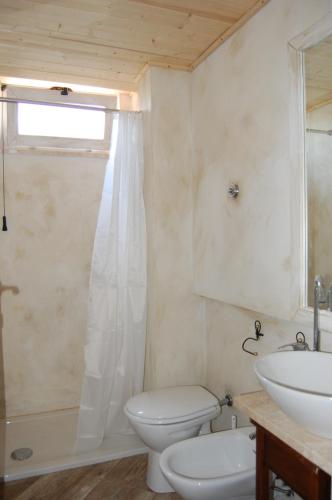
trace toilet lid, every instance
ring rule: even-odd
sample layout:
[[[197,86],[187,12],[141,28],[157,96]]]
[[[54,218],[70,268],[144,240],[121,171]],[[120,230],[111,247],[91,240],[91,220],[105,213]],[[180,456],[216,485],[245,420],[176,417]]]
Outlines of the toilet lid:
[[[170,387],[141,393],[135,396],[128,401],[125,408],[126,413],[143,421],[147,421],[159,423],[165,422],[184,420],[207,413],[217,408],[219,404],[217,398],[201,386],[181,386],[179,387]]]

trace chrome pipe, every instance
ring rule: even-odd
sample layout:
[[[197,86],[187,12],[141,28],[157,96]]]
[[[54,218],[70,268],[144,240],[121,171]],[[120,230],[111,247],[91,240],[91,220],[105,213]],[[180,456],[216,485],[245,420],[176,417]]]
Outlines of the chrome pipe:
[[[233,406],[233,399],[232,397],[228,392],[222,400],[219,400],[219,404],[221,408],[224,406]]]
[[[326,296],[323,283],[323,278],[319,275],[315,277],[314,286],[314,314],[313,337],[313,351],[320,351],[321,345],[320,347],[321,341],[321,335],[319,323],[319,319],[320,305],[321,304],[326,302]]]

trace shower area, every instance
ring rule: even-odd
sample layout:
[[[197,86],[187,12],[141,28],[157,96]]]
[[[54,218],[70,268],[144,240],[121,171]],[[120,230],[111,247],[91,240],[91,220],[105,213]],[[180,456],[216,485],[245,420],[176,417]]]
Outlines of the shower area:
[[[136,392],[143,387],[143,366],[137,367],[140,371],[136,382],[128,382],[121,395],[119,379],[108,370],[105,355],[112,353],[122,362],[132,354],[124,353],[123,339],[136,320],[124,325],[119,315],[129,305],[124,303],[116,284],[122,280],[114,271],[115,261],[114,240],[110,239],[104,249],[100,249],[97,239],[106,241],[105,228],[109,221],[103,210],[116,201],[116,196],[110,197],[109,185],[114,188],[118,181],[122,193],[126,182],[126,172],[117,180],[113,174],[115,159],[105,151],[78,151],[12,145],[8,139],[12,131],[11,114],[17,104],[1,104],[4,111],[2,131],[6,134],[3,164],[8,232],[1,232],[0,333],[0,474],[6,481],[127,456],[145,451],[145,447],[129,429],[123,425],[121,402],[127,391]],[[105,316],[105,303],[101,304],[101,296],[116,299],[117,308],[112,311],[117,323],[102,327],[97,321]],[[114,333],[120,326],[125,333],[118,345],[110,348],[102,342],[103,328]],[[136,222],[120,225],[117,252],[121,254],[121,247],[125,242],[123,228],[138,228]],[[140,301],[137,289],[121,283],[121,290],[127,290],[132,302],[129,307]],[[135,113],[110,113],[112,117],[110,139],[115,137],[115,118],[120,122],[119,116],[131,116]],[[112,292],[105,292],[99,276],[106,274],[112,283]],[[113,381],[114,398],[111,415],[105,402]],[[113,154],[121,139],[121,128],[117,125]],[[96,427],[100,430],[100,424],[105,428],[87,444],[86,437],[91,437]],[[115,214],[113,206],[112,220],[123,221],[118,205]],[[125,214],[129,218],[138,212],[130,203]],[[117,107],[117,98],[112,96],[109,107]],[[121,155],[121,165],[127,163],[130,155]],[[126,370],[123,364],[116,372],[122,376]],[[144,337],[142,346],[133,346],[144,353]],[[139,307],[132,313],[139,316],[141,311]],[[111,262],[107,260],[108,253],[114,257]],[[137,233],[133,248],[137,246]],[[136,255],[136,262],[143,256]]]

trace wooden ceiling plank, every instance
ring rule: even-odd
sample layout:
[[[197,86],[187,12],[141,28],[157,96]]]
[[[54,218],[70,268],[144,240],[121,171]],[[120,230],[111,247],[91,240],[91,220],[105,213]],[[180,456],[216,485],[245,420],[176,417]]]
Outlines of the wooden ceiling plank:
[[[133,82],[124,82],[120,80],[114,80],[110,78],[103,79],[85,75],[85,76],[76,75],[69,73],[65,75],[61,75],[57,73],[53,73],[50,71],[43,71],[39,69],[22,68],[0,64],[0,75],[4,77],[12,77],[25,78],[49,81],[53,81],[61,83],[89,85],[131,92],[137,91],[137,85]]]
[[[59,50],[65,53],[69,53],[108,58],[110,57],[125,61],[141,63],[146,63],[154,60],[160,63],[164,61],[164,57],[154,53],[141,52],[136,50],[118,48],[95,43],[86,42],[85,40],[81,41],[47,37],[43,35],[39,35],[28,33],[21,33],[4,31],[0,29],[0,43],[12,43],[18,47],[25,46],[44,48],[47,50]],[[169,64],[187,70],[190,65],[191,61],[187,59],[183,59],[167,56],[166,61]]]
[[[194,11],[201,12],[205,15],[210,15],[213,19],[214,16],[227,17],[235,22],[237,20],[243,15],[245,11],[250,9],[257,0],[179,0],[151,0],[157,8],[157,6],[163,8],[164,4],[173,6],[189,13]],[[137,0],[129,0],[129,2],[134,2]]]
[[[157,36],[160,32],[168,34],[170,38],[182,42],[182,38],[191,38],[191,44],[195,46],[210,40],[230,25],[226,23],[212,23],[185,16],[184,20],[171,23],[161,16],[157,19],[154,18],[150,20],[141,18],[139,22],[135,19],[130,20],[113,16],[108,18],[104,17],[102,20],[85,24],[77,20],[54,16],[37,18],[32,14],[21,17],[1,11],[1,17],[0,21],[3,26],[16,31],[24,31],[29,28],[45,34],[55,32],[59,34],[64,33],[75,35],[91,36],[91,33],[95,30],[107,32],[110,39],[113,34],[109,32],[111,28],[119,34],[123,31],[122,39],[135,33],[140,36],[146,38]]]
[[[111,1],[85,0],[2,0],[2,5],[13,8],[17,11],[36,7],[38,10],[43,9],[47,12],[47,9],[55,8],[53,15],[60,9],[74,10],[81,13],[86,12],[91,14],[112,15],[116,15],[116,11],[119,9],[126,13],[125,17],[131,14],[134,9],[134,4],[139,4],[168,11],[175,16],[178,14],[191,15],[208,19],[230,23],[235,23],[245,10],[249,9],[256,0],[231,0],[231,2],[224,0],[211,1],[207,0],[203,2],[200,0],[168,0],[168,3],[164,0],[113,0]],[[151,9],[150,12],[153,13],[156,11]]]
[[[169,0],[0,0],[0,50],[3,67],[13,67],[18,64],[18,70],[28,70],[29,64],[34,72],[55,74],[68,80],[66,75],[71,74],[80,78],[120,81],[126,83],[135,84],[145,70],[146,64],[191,71],[218,46],[260,9],[268,0]]]
[[[46,35],[59,36],[63,35],[72,39],[78,36],[87,40],[102,39],[104,44],[113,45],[117,41],[117,45],[127,49],[131,45],[137,47],[140,40],[141,42],[140,50],[151,52],[157,52],[161,55],[167,55],[177,56],[176,47],[187,48],[186,58],[194,60],[201,51],[201,47],[209,45],[218,34],[230,25],[213,22],[203,23],[199,20],[177,15],[173,17],[163,15],[153,16],[149,14],[153,9],[145,7],[140,10],[141,16],[137,18],[128,14],[128,18],[115,16],[104,16],[102,20],[84,24],[78,15],[65,16],[58,7],[53,10],[46,15],[42,15],[38,10],[38,16],[33,12],[26,11],[21,18],[16,15],[6,13],[6,9],[2,9],[1,23],[19,32],[25,31],[36,32]],[[41,7],[49,7],[51,3],[42,4]],[[23,0],[32,4],[32,0]],[[111,12],[116,15],[116,10]]]
[[[305,52],[305,78],[306,88],[307,108],[308,112],[328,104],[332,95],[332,35],[326,39],[313,47],[308,48]]]
[[[136,4],[128,12],[121,3],[119,7],[117,5],[105,15],[95,13],[92,17],[91,13],[77,12],[73,9],[48,4],[41,6],[37,12],[36,8],[24,11],[18,13],[10,7],[1,6],[1,17],[2,23],[6,23],[10,26],[18,26],[27,24],[31,24],[37,28],[45,30],[57,30],[62,31],[65,27],[74,33],[76,28],[80,32],[83,30],[90,30],[97,25],[98,28],[114,26],[122,27],[125,30],[137,30],[146,31],[156,34],[159,29],[172,29],[181,31],[187,25],[192,25],[197,36],[206,31],[205,36],[210,32],[213,34],[219,31],[223,24],[231,24],[226,22],[216,21],[212,19],[196,19],[178,12],[171,11],[167,11],[167,15],[163,9],[152,9],[142,4]]]
[[[205,12],[224,14],[229,16],[238,18],[247,10],[251,8],[255,2],[255,0],[152,0],[161,5],[165,3],[172,3],[178,6],[186,7],[187,9],[202,10]],[[0,0],[4,3],[26,3],[40,5],[63,5],[83,10],[102,11],[104,12],[112,8],[114,4],[123,4],[125,7],[130,9],[133,2],[133,0],[12,0]]]
[[[250,10],[246,11],[244,15],[234,24],[217,38],[212,44],[208,46],[192,64],[192,68],[194,69],[202,62],[217,48],[235,33],[239,29],[252,17],[267,4],[270,0],[258,0]]]
[[[1,65],[8,67],[17,67],[28,70],[29,68],[47,73],[49,72],[60,76],[62,80],[67,79],[67,75],[76,75],[82,77],[84,76],[88,78],[91,77],[102,80],[112,79],[114,81],[119,81],[131,83],[134,83],[136,75],[128,75],[122,72],[113,72],[99,69],[92,72],[87,67],[68,65],[38,61],[34,59],[30,59],[26,58],[19,61],[15,64],[12,58],[8,58],[1,54]]]
[[[138,51],[157,54],[161,56],[168,56],[192,60],[200,53],[200,45],[210,41],[209,37],[200,39],[192,33],[176,33],[169,31],[165,33],[161,31],[152,34],[136,30],[124,31],[118,27],[107,29],[97,28],[92,31],[87,29],[77,29],[75,33],[63,26],[61,31],[54,29],[45,29],[37,28],[29,23],[18,27],[11,28],[11,31],[28,33],[66,40],[96,43],[110,47],[125,49],[129,50],[132,46]],[[4,30],[7,26],[2,23],[3,19],[0,19]]]
[[[155,0],[130,0],[134,2],[147,5],[152,7],[156,7],[161,9],[170,10],[176,12],[180,12],[192,16],[201,17],[215,20],[220,21],[231,24],[237,21],[239,19],[236,17],[224,15],[222,13],[206,11],[199,9],[181,6],[174,3],[171,4],[161,3]],[[204,7],[204,4],[201,5]]]
[[[332,103],[332,90],[329,95],[322,99],[313,101],[315,102],[309,103],[307,105],[307,112],[311,112],[322,107]]]
[[[110,58],[106,59],[93,57],[82,57],[74,56],[71,54],[64,55],[59,52],[34,49],[27,47],[18,51],[16,47],[5,45],[0,42],[0,54],[7,58],[12,56],[18,65],[22,60],[27,59],[31,60],[34,59],[38,61],[42,64],[46,63],[53,64],[61,64],[64,66],[88,67],[92,74],[96,70],[100,70],[125,73],[134,77],[135,77],[142,67],[142,63],[124,61],[120,61],[115,58]]]
[[[70,18],[74,22],[83,24],[95,22],[102,19],[106,14],[95,9],[94,11],[86,11],[86,10],[70,8],[69,4],[60,5],[45,3],[37,4],[30,0],[16,0],[4,2],[3,0],[1,2],[1,10],[2,16],[14,17],[19,21],[23,19],[31,17],[35,19],[35,22],[46,23],[48,19],[57,22]]]

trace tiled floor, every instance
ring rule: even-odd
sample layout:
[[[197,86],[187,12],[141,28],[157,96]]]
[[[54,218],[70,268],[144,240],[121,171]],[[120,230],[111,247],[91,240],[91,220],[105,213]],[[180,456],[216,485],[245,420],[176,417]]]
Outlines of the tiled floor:
[[[10,482],[0,485],[0,500],[7,500],[133,500],[180,500],[180,496],[175,493],[165,494],[157,494],[149,490],[145,482],[147,459],[145,454],[105,463],[63,471],[32,478]]]

